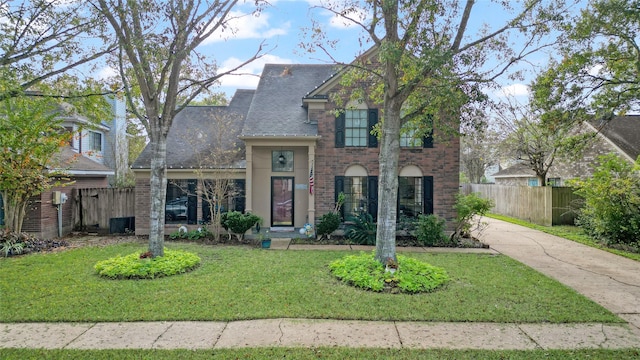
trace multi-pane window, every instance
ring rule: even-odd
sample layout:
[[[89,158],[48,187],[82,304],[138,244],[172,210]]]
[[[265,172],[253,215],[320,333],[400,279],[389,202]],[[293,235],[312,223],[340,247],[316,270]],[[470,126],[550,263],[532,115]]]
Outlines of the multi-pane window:
[[[416,132],[414,128],[410,130],[403,130],[401,133],[400,142],[400,146],[403,147],[423,147],[423,140],[420,136],[416,136]]]
[[[88,144],[89,150],[94,151],[102,151],[102,134],[97,132],[89,131],[88,136]]]
[[[531,187],[539,186],[538,179],[536,178],[528,178],[528,186],[533,186]]]
[[[367,140],[369,135],[368,130],[368,111],[364,109],[345,110],[345,145],[353,147],[362,147],[367,146]]]
[[[198,192],[201,199],[202,217],[205,223],[209,223],[216,212],[223,213],[229,211],[237,211],[244,212],[245,195],[244,194],[244,180],[232,179],[220,179],[216,180],[206,180],[201,183],[201,187]]]
[[[548,178],[547,183],[548,186],[557,187],[561,186],[561,178],[557,177],[559,178]]]
[[[410,217],[416,217],[423,213],[423,186],[421,177],[399,177],[398,212],[398,218],[403,216]]]
[[[355,177],[344,177],[344,187],[345,201],[343,205],[345,219],[363,212],[368,212],[367,199],[367,177],[361,176]]]

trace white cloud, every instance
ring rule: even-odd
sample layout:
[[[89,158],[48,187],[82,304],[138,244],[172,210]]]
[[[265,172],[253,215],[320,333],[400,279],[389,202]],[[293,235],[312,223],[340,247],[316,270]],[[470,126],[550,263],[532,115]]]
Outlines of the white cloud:
[[[599,64],[598,64],[589,69],[588,70],[588,74],[592,76],[596,76],[600,75],[601,72],[604,67],[603,65]]]
[[[357,26],[354,22],[325,9],[333,5],[322,0],[306,0],[310,7],[318,7],[323,9],[320,14],[323,16],[328,18],[327,23],[329,27],[340,29],[348,29]],[[371,17],[366,9],[354,7],[344,15],[349,18],[359,22],[366,24]],[[338,6],[334,6],[336,11],[340,12],[344,10]]]
[[[500,90],[496,91],[495,96],[500,97],[524,96],[529,96],[529,86],[522,84],[516,83],[518,84],[514,84],[502,87]]]
[[[353,21],[337,15],[333,15],[329,21],[329,25],[334,28],[343,29],[348,29],[357,26]],[[350,13],[346,14],[348,18],[352,19],[358,22],[366,24],[370,17],[368,13],[363,9],[359,8],[351,11]]]
[[[99,69],[97,73],[93,77],[97,79],[98,80],[106,80],[110,78],[112,78],[119,75],[117,70],[111,67],[107,66],[104,67],[100,69]]]
[[[280,35],[286,35],[291,26],[291,22],[286,22],[277,27],[270,28],[269,19],[270,15],[267,13],[262,13],[257,16],[237,11],[229,12],[227,26],[225,29],[219,29],[210,36],[202,45],[223,41],[230,39],[265,39]]]
[[[259,81],[259,76],[262,72],[264,65],[268,63],[275,64],[291,64],[293,60],[271,55],[266,55],[249,64],[237,71],[232,75],[223,76],[220,82],[222,87],[237,88],[256,88]],[[243,61],[235,57],[231,57],[223,62],[219,70],[221,72],[227,71],[241,64]]]

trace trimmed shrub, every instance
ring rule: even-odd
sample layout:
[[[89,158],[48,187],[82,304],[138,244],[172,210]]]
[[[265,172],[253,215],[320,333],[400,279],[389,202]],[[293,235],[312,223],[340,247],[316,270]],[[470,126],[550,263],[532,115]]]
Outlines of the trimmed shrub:
[[[420,215],[418,218],[418,222],[416,232],[416,237],[419,243],[424,246],[450,246],[450,240],[445,233],[446,225],[445,220],[434,214],[426,215]]]
[[[259,216],[249,213],[243,213],[236,211],[230,211],[222,214],[221,220],[221,224],[224,229],[238,235],[241,241],[244,237],[244,233],[250,229],[257,224],[262,222],[262,220]]]
[[[338,213],[330,212],[325,214],[320,217],[319,222],[316,227],[317,235],[321,238],[326,235],[328,236],[336,230],[337,230],[340,224],[340,216]]]

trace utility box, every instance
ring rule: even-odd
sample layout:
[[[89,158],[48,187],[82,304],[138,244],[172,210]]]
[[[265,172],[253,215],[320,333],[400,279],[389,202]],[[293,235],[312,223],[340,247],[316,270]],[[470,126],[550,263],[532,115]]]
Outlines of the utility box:
[[[60,191],[54,191],[52,195],[52,201],[53,205],[57,205],[64,204],[67,200],[68,199],[66,194]]]

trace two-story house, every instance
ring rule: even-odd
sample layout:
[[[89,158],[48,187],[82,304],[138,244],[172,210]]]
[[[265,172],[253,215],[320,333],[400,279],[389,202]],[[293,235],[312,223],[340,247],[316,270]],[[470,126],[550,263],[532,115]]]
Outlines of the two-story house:
[[[364,211],[376,216],[380,145],[370,129],[380,120],[381,105],[347,99],[341,107],[333,101],[335,95],[344,93],[340,82],[341,70],[338,66],[323,64],[268,64],[264,68],[256,90],[238,90],[228,107],[187,107],[175,119],[167,140],[167,171],[169,182],[167,193],[167,224],[196,224],[202,220],[208,206],[196,190],[202,187],[202,171],[193,160],[194,156],[181,138],[190,132],[196,139],[205,128],[207,112],[216,111],[235,113],[230,125],[235,127],[238,144],[243,150],[243,158],[232,166],[209,170],[211,175],[224,172],[233,177],[237,188],[236,195],[223,204],[226,208],[251,212],[263,218],[263,225],[275,230],[299,228],[306,223],[314,224],[319,217],[333,209],[339,192],[347,195],[342,210],[344,216]],[[401,139],[398,208],[402,215],[411,216],[434,213],[451,220],[455,215],[453,208],[459,184],[459,140],[455,138],[441,144],[431,138],[415,139],[408,134]],[[149,234],[149,182],[150,152],[147,148],[132,167],[136,175],[136,234]]]

